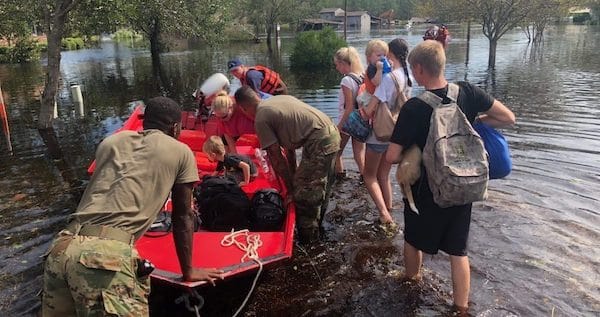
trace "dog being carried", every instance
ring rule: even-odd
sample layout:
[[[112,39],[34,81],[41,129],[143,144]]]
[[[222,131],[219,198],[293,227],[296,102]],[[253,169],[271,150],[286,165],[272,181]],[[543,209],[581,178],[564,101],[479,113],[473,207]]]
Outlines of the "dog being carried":
[[[408,201],[411,210],[418,214],[420,214],[416,206],[412,193],[411,186],[420,178],[421,174],[422,151],[420,149],[417,145],[413,145],[408,149],[404,151],[402,160],[399,164],[397,170],[396,177],[404,196]]]

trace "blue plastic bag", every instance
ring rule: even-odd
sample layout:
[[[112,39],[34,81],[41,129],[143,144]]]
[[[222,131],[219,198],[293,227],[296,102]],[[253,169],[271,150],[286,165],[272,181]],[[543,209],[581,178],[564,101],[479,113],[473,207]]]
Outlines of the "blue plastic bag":
[[[512,171],[512,162],[509,149],[508,144],[504,136],[499,132],[490,126],[480,122],[475,122],[473,127],[483,140],[485,148],[489,156],[489,179],[499,179],[507,176]]]
[[[369,135],[372,128],[368,120],[363,119],[358,109],[354,109],[350,114],[348,118],[345,122],[342,128],[342,132],[343,132],[364,143]]]

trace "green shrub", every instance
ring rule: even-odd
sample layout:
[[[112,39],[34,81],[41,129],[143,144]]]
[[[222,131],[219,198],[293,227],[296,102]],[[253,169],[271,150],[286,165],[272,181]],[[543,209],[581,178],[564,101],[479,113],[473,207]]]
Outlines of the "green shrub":
[[[291,66],[295,69],[317,69],[315,68],[329,69],[333,67],[333,56],[339,48],[346,46],[346,42],[342,39],[330,28],[325,28],[324,30],[318,31],[309,31],[300,33],[298,37],[291,56]]]
[[[61,41],[61,46],[63,50],[76,50],[81,49],[85,47],[85,44],[83,38],[79,37],[66,37],[68,38],[63,38]]]
[[[37,41],[30,37],[18,39],[13,48],[12,57],[12,62],[17,63],[21,63],[39,59],[40,53],[38,46]]]
[[[130,41],[133,39],[134,42],[143,40],[143,36],[140,34],[133,31],[129,29],[118,29],[112,36],[113,40],[118,41],[116,42],[123,41]]]
[[[0,47],[0,63],[21,63],[39,59],[40,51],[37,41],[30,37],[18,38],[13,47]]]

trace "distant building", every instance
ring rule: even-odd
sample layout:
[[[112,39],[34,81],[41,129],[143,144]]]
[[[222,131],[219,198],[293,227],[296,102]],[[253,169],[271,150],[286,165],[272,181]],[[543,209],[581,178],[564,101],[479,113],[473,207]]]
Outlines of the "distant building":
[[[336,21],[336,18],[340,16],[344,17],[344,12],[345,11],[340,8],[323,8],[319,13],[322,20]]]
[[[347,17],[347,28],[352,29],[366,31],[370,30],[371,22],[371,17],[367,11],[350,11],[346,13]],[[343,28],[344,18],[344,10],[340,8],[324,8],[319,12],[321,20],[330,21],[334,21],[340,23],[341,25],[337,24],[339,28]]]
[[[587,21],[592,20],[592,12],[591,8],[582,8],[574,7],[569,9],[569,15],[571,18],[573,23],[584,23]]]

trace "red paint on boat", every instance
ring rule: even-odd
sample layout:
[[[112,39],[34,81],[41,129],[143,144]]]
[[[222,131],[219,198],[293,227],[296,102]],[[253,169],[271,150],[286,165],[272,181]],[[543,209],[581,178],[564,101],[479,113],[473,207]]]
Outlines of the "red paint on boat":
[[[250,260],[240,263],[244,253],[234,246],[228,247],[221,246],[221,240],[230,232],[211,232],[202,230],[194,233],[193,260],[193,265],[197,267],[219,268],[225,271],[225,279],[257,270],[259,266],[255,261]],[[155,235],[155,233],[145,235],[136,242],[136,246],[141,256],[149,260],[155,265],[156,269],[151,275],[153,279],[169,284],[186,288],[195,287],[208,284],[204,282],[183,282],[179,262],[177,257],[172,232]],[[259,232],[262,245],[258,250],[260,261],[267,267],[281,262],[291,258],[293,246],[293,235],[295,223],[295,205],[290,204],[287,211],[287,216],[283,226],[279,232]],[[190,146],[195,155],[200,176],[211,173],[216,169],[216,162],[211,162],[202,151],[202,145],[208,136],[217,132],[215,128],[218,124],[213,116],[205,123],[198,119],[193,112],[183,112],[182,117],[183,126],[187,130],[183,130],[178,140]],[[285,199],[287,193],[282,181],[274,176],[272,169],[266,174],[259,167],[259,176],[249,184],[241,188],[251,199],[256,191],[265,188],[276,188]],[[236,144],[238,153],[247,155],[253,159],[256,165],[261,166],[254,154],[259,145],[258,138],[254,135],[242,135]],[[123,130],[131,130],[138,131],[142,130],[143,114],[143,105],[138,105],[130,117],[116,133]],[[89,174],[93,173],[95,166],[94,161],[88,169]],[[169,200],[165,205],[166,209],[170,211],[171,205]],[[210,129],[210,133],[204,129]]]

